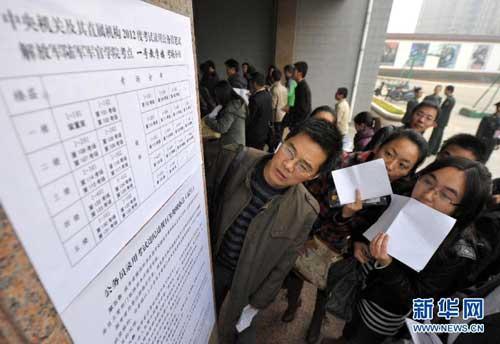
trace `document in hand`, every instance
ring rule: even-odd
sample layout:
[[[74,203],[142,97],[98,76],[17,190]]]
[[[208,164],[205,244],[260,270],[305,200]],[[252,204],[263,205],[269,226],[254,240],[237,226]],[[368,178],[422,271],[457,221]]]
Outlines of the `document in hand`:
[[[332,175],[341,205],[355,202],[355,190],[358,189],[363,200],[384,196],[392,194],[392,190],[385,165],[383,159],[378,159],[357,165],[332,171]]]
[[[388,254],[397,259],[418,272],[424,268],[435,252],[451,230],[457,220],[440,212],[412,198],[393,194],[391,197],[391,202],[389,207],[382,215],[363,235],[371,241],[379,232],[385,232],[389,235],[388,250]]]

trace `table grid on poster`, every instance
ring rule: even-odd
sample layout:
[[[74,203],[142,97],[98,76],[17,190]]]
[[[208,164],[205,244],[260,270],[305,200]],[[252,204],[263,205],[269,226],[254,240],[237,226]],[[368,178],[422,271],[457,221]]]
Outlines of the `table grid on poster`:
[[[70,264],[75,266],[148,198],[139,200],[130,160],[129,150],[122,123],[118,95],[128,93],[137,99],[146,140],[148,156],[139,158],[148,159],[156,191],[190,159],[187,150],[192,148],[195,141],[191,102],[187,81],[185,80],[89,99],[83,99],[68,104],[52,106],[44,84],[44,77],[29,77],[23,86],[23,79],[2,79],[2,96],[4,100],[8,98],[29,102],[29,107],[13,106],[6,101],[10,117],[26,158]]]

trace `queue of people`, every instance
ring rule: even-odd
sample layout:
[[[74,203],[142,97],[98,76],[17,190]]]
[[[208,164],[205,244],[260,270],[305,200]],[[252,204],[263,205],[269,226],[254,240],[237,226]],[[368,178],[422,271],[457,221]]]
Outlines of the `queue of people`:
[[[500,103],[496,104],[498,113],[483,119],[478,135],[458,134],[440,143],[454,103],[453,87],[445,87],[446,100],[441,104],[439,87],[433,95],[407,109],[403,126],[381,126],[380,120],[367,111],[357,114],[353,120],[356,132],[353,151],[348,151],[344,145],[351,114],[347,101],[348,89],[341,87],[335,92],[335,107],[324,105],[313,110],[311,90],[306,80],[308,66],[305,61],[285,66],[283,73],[275,66],[270,66],[265,76],[247,62],[241,68],[235,59],[225,61],[228,79],[219,81],[213,62],[208,61],[201,67],[200,97],[213,96],[209,113],[202,113],[204,124],[221,135],[219,140],[204,141],[205,166],[212,250],[216,310],[219,317],[221,340],[230,343],[258,343],[255,323],[261,311],[270,305],[282,288],[286,291],[288,307],[279,321],[291,323],[301,306],[301,293],[305,282],[312,283],[317,289],[315,306],[305,339],[307,343],[319,343],[324,318],[329,315],[329,304],[342,299],[348,314],[341,338],[323,338],[323,343],[379,343],[406,335],[404,329],[405,319],[411,315],[413,299],[448,297],[487,280],[497,278],[500,286],[500,189],[485,166],[494,145],[498,145]],[[355,202],[341,205],[331,171],[357,165],[382,159],[394,194],[404,195],[456,220],[455,224],[423,270],[418,272],[388,254],[389,236],[383,232],[369,240],[362,234],[380,218],[391,203],[391,195],[364,202],[358,189]],[[358,276],[343,286],[345,294],[339,293],[334,276],[338,277],[340,262],[348,262]],[[323,271],[306,259],[311,252],[328,258],[327,270]],[[419,171],[430,151],[437,156],[435,160]],[[430,145],[422,134],[433,128]],[[248,103],[241,94],[241,89],[247,90]]]

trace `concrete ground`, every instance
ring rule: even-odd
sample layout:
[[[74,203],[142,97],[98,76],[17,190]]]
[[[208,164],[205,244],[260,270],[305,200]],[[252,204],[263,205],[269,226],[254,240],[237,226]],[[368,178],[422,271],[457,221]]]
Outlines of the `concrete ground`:
[[[310,284],[306,282],[301,295],[302,301],[302,305],[297,312],[295,319],[289,323],[285,323],[281,321],[281,316],[287,307],[286,296],[286,291],[282,290],[272,305],[257,316],[257,344],[306,344],[305,337],[312,315],[315,301],[316,289]],[[329,336],[336,337],[340,336],[344,325],[342,321],[338,320],[325,323],[324,330]]]

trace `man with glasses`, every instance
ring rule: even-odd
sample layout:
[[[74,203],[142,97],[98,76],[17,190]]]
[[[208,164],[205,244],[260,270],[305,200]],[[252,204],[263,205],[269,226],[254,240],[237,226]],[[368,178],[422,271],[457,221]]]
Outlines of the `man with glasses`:
[[[378,130],[364,149],[366,151],[375,149],[387,137],[396,130],[412,129],[423,135],[426,130],[430,128],[434,128],[437,126],[437,122],[440,112],[440,108],[436,103],[424,101],[420,103],[413,109],[411,118],[408,124],[398,127],[391,125],[386,126]]]
[[[301,183],[315,178],[319,173],[331,170],[334,162],[342,150],[342,137],[339,131],[328,123],[317,119],[310,119],[290,134],[274,155],[253,149],[230,146],[215,149],[205,148],[206,177],[209,203],[216,306],[218,314],[229,289],[229,294],[223,320],[223,330],[230,342],[245,343],[256,343],[254,321],[247,327],[237,325],[242,313],[253,315],[270,304],[278,293],[285,278],[293,266],[298,254],[298,250],[306,240],[311,227],[317,216],[318,204]]]

